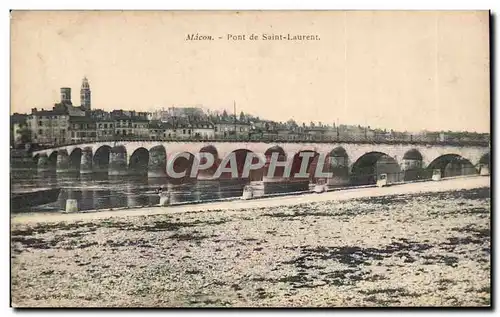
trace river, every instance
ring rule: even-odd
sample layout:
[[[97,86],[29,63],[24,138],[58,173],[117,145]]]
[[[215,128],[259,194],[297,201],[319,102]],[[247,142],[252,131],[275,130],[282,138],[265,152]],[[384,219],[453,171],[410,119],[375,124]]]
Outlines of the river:
[[[216,200],[222,198],[241,197],[244,186],[248,184],[248,180],[202,180],[170,181],[166,178],[149,178],[145,176],[109,176],[105,174],[62,174],[53,172],[38,172],[33,169],[11,170],[11,191],[30,189],[49,188],[61,188],[61,192],[57,201],[49,204],[33,207],[29,210],[21,211],[64,211],[67,199],[77,199],[79,210],[93,210],[145,206],[150,206],[158,204],[160,199],[156,191],[161,188],[169,193],[170,203],[179,203]],[[11,210],[16,213],[22,210]]]

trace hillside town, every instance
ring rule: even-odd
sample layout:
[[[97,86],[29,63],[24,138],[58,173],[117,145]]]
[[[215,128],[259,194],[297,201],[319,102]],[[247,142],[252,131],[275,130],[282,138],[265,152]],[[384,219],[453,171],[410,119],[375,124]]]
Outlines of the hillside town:
[[[384,129],[375,129],[358,125],[348,125],[332,123],[313,122],[299,124],[291,119],[285,122],[267,120],[242,112],[236,113],[236,107],[231,111],[215,111],[207,110],[200,106],[184,107],[173,106],[148,112],[121,110],[106,111],[99,109],[92,109],[90,84],[85,76],[81,82],[80,97],[80,107],[73,104],[70,87],[60,87],[60,101],[54,104],[52,109],[32,108],[29,114],[14,113],[11,117],[11,149],[24,149],[27,144],[43,147],[108,140],[237,140],[260,141],[315,141],[338,142],[424,142],[428,143],[459,142],[489,142],[490,138],[489,134],[483,133],[440,131],[423,131],[418,133],[402,132]]]

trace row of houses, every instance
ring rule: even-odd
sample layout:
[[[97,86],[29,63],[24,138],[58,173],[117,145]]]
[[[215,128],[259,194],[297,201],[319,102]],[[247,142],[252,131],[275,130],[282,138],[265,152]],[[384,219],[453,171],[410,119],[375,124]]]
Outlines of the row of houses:
[[[70,106],[64,107],[56,106],[51,110],[33,108],[31,114],[26,115],[16,114],[11,117],[11,134],[13,138],[13,143],[20,144],[27,131],[31,142],[44,146],[92,141],[116,139],[146,139],[150,140],[171,139],[209,139],[236,136],[245,138],[250,135],[251,125],[247,122],[221,120],[217,122],[196,119],[178,118],[172,118],[168,121],[150,120],[143,113],[127,112],[120,110],[105,114],[101,112],[91,112],[84,115],[70,115]]]
[[[32,109],[32,113],[28,115],[15,114],[11,118],[11,142],[18,145],[26,143],[28,139],[32,142],[44,146],[105,140],[128,139],[157,140],[210,139],[278,140],[289,141],[299,140],[352,141],[370,140],[375,141],[430,142],[444,142],[452,140],[463,140],[460,136],[442,132],[434,132],[410,133],[372,129],[365,127],[341,125],[335,127],[325,126],[302,126],[283,124],[263,120],[256,122],[237,120],[233,117],[223,118],[184,118],[170,117],[164,120],[150,120],[145,113],[128,112],[119,110],[110,113],[97,111],[75,116],[75,110],[57,105],[51,110],[43,110]],[[484,135],[473,136],[472,141],[481,141]]]
[[[170,108],[154,112],[142,112],[119,110],[108,112],[97,109],[91,109],[88,83],[85,77],[82,83],[82,106],[76,107],[72,105],[70,88],[61,87],[61,100],[50,110],[33,108],[30,114],[15,114],[11,116],[11,142],[14,146],[29,143],[33,143],[45,146],[106,140],[127,139],[157,140],[208,139],[273,140],[291,141],[295,140],[356,141],[368,140],[377,141],[438,142],[472,140],[489,141],[489,134],[426,132],[414,134],[376,129],[366,127],[347,125],[330,126],[319,123],[299,126],[292,119],[284,123],[260,119],[241,112],[240,116],[228,115],[225,111],[221,114],[207,113],[198,107]]]

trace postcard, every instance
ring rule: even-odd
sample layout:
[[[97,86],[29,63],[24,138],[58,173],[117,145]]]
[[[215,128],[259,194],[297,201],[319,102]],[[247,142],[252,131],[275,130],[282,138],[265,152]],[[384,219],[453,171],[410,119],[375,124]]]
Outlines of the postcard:
[[[17,308],[36,307],[252,307],[360,307],[491,307],[490,11],[18,11],[11,11],[10,197],[11,241],[11,306]]]

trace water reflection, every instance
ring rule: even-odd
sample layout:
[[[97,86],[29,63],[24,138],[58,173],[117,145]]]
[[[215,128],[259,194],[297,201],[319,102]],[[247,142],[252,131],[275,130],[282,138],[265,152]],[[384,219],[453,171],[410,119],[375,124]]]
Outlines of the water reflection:
[[[76,199],[80,210],[97,210],[101,209],[148,206],[158,205],[160,200],[157,190],[162,188],[163,192],[168,192],[171,204],[198,201],[206,201],[224,198],[241,196],[245,185],[248,184],[248,180],[223,180],[219,181],[209,180],[173,180],[165,178],[148,178],[144,176],[110,176],[106,173],[81,174],[75,173],[56,173],[52,171],[40,172],[26,170],[21,172],[11,173],[11,182],[13,190],[29,188],[61,188],[61,192],[56,202],[46,205],[33,207],[31,211],[55,211],[66,210],[66,199]]]

